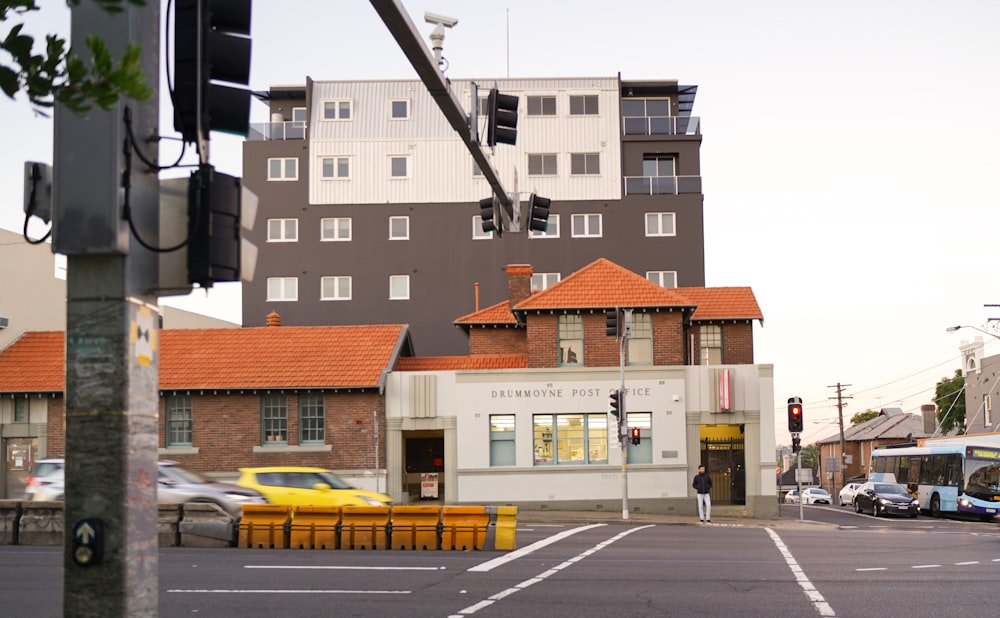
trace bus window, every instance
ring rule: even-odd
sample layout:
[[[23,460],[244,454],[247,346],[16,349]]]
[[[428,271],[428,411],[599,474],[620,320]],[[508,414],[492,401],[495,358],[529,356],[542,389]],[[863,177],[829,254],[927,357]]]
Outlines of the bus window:
[[[896,483],[905,484],[909,482],[909,472],[910,464],[909,466],[910,456],[900,456],[898,459],[898,466],[895,471],[896,479]]]
[[[955,454],[946,456],[947,467],[946,478],[946,484],[950,486],[959,486],[962,480],[962,459],[960,455]]]

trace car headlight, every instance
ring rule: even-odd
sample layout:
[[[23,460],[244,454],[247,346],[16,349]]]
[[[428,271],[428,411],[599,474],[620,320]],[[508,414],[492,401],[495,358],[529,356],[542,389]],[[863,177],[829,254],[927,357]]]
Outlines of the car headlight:
[[[880,498],[879,497],[878,502],[883,505],[887,505],[891,504],[891,501],[884,498]]]
[[[257,502],[261,501],[261,497],[256,495],[239,493],[226,493],[227,498],[235,502],[247,503],[250,502]]]
[[[919,502],[917,499],[913,499],[911,502],[911,506],[919,506]]]

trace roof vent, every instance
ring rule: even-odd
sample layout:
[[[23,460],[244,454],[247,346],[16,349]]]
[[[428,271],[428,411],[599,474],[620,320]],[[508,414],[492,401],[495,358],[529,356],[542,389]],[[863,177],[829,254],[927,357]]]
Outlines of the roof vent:
[[[269,327],[277,327],[281,325],[281,320],[280,315],[275,311],[273,311],[267,315],[266,320],[266,325]]]

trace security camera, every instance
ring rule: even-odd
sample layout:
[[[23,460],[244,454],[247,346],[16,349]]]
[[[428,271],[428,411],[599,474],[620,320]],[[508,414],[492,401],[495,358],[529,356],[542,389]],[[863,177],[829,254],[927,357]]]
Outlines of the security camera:
[[[429,12],[425,12],[424,18],[427,23],[435,24],[450,28],[456,26],[458,22],[458,19]]]

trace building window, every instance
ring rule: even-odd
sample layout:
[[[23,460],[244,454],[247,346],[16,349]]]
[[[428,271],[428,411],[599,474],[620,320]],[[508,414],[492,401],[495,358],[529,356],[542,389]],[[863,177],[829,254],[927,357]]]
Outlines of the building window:
[[[299,444],[325,444],[325,411],[324,394],[318,394],[308,393],[300,395],[298,400],[299,406],[298,416],[299,420]]]
[[[392,156],[390,159],[390,175],[394,178],[403,178],[408,177],[409,173],[408,170],[409,167],[408,162],[409,157],[403,156]]]
[[[297,219],[268,219],[267,231],[268,230],[267,242],[297,242]]]
[[[535,465],[568,464],[606,464],[608,460],[608,422],[606,413],[580,413],[576,414],[548,414],[532,415],[534,460]]]
[[[262,412],[262,443],[268,445],[287,444],[287,424],[288,420],[286,395],[282,394],[266,394],[261,396]]]
[[[542,291],[560,281],[561,276],[560,273],[535,273],[531,275],[530,286],[532,291]]]
[[[528,154],[528,175],[557,175],[557,154]]]
[[[188,396],[173,395],[166,398],[165,407],[165,419],[166,425],[165,429],[166,447],[192,446],[193,416],[192,398]]]
[[[392,119],[400,120],[403,119],[409,119],[409,99],[396,99],[390,101],[390,115]]]
[[[515,432],[515,415],[511,414],[490,415],[490,466],[512,466],[516,465]]]
[[[552,116],[556,115],[556,96],[527,96],[527,116]]]
[[[665,288],[677,288],[677,275],[676,271],[647,271],[646,276],[647,280],[651,281]]]
[[[671,115],[671,101],[667,99],[651,99],[634,98],[622,100],[622,112],[625,135],[643,135],[674,134],[677,128]]]
[[[559,357],[559,366],[583,366],[583,349],[584,333],[582,315],[563,315],[558,317]]]
[[[297,301],[297,277],[272,277],[267,279],[267,301]]]
[[[352,278],[349,276],[325,276],[321,278],[321,300],[351,300],[352,294]]]
[[[13,416],[13,422],[18,423],[24,423],[28,422],[28,400],[19,398],[13,400],[14,405]]]
[[[409,240],[409,216],[391,216],[389,219],[389,240]]]
[[[651,314],[632,312],[630,336],[627,340],[627,361],[629,365],[653,365],[653,348]]]
[[[297,180],[297,158],[270,158],[268,161],[268,181],[293,181]]]
[[[350,100],[331,100],[323,102],[323,120],[338,120],[342,121],[351,119],[352,115],[352,104]]]
[[[570,115],[597,115],[599,112],[597,95],[572,95],[569,97],[570,107]]]
[[[482,177],[483,173],[479,165],[479,164],[474,161],[473,162],[473,170],[472,175],[475,177]]]
[[[599,214],[574,214],[572,217],[572,237],[576,238],[595,237],[602,237],[602,216]]]
[[[600,153],[571,153],[571,168],[570,173],[573,175],[593,175],[600,174]]]
[[[722,364],[722,341],[721,326],[717,325],[706,325],[700,327],[699,332],[700,360],[700,365],[718,365]]]
[[[352,218],[323,218],[321,221],[321,241],[350,241],[352,237]]]
[[[646,154],[643,158],[643,176],[648,177],[672,177],[676,176],[675,169],[675,161],[674,156],[654,154]]]
[[[292,122],[307,122],[307,107],[292,107]]]
[[[548,218],[546,230],[543,231],[529,230],[529,238],[560,238],[559,214],[550,214]]]
[[[646,237],[676,236],[675,223],[675,213],[669,212],[659,212],[657,213],[646,213],[645,219],[646,221]]]
[[[390,287],[389,296],[390,300],[407,300],[410,296],[409,275],[391,275],[389,278],[389,283]]]
[[[652,425],[651,421],[652,415],[648,412],[642,412],[640,413],[627,413],[627,419],[626,424],[630,436],[633,428],[638,428],[640,435],[640,443],[635,445],[628,441],[627,450],[627,462],[630,464],[652,463]]]
[[[991,429],[993,424],[991,411],[991,395],[988,393],[983,395],[984,425],[989,429]]]
[[[494,235],[493,232],[485,232],[482,228],[482,219],[481,215],[473,215],[473,229],[472,236],[474,240],[487,239],[492,239]]]
[[[324,179],[350,179],[350,157],[323,157],[321,160],[321,177]]]

